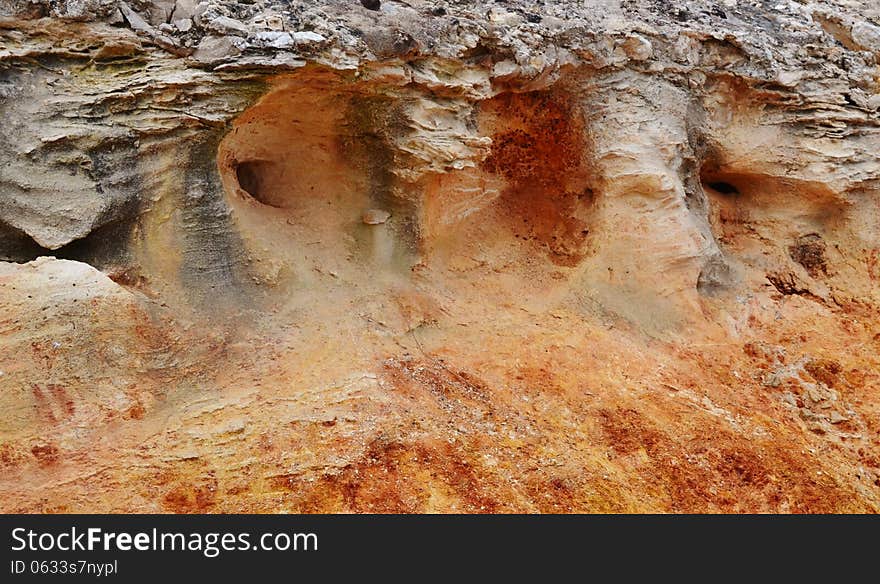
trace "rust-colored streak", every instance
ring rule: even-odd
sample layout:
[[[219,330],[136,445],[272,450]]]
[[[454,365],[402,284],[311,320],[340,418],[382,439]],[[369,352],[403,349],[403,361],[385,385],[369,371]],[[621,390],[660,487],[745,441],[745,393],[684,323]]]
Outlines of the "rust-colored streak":
[[[48,384],[47,388],[54,398],[56,402],[63,410],[67,417],[73,416],[75,413],[75,405],[73,400],[67,393],[63,386],[56,384]]]
[[[31,385],[32,394],[34,397],[36,410],[39,416],[52,423],[57,422],[57,419],[53,411],[52,406],[45,393],[38,384],[35,383]]]
[[[582,120],[564,95],[552,92],[516,93],[503,94],[487,103],[483,109],[495,117],[497,130],[493,137],[492,153],[484,162],[485,170],[505,177],[508,185],[498,203],[517,238],[535,242],[546,251],[549,259],[559,266],[573,266],[583,258],[589,227],[584,217],[592,201],[592,192],[586,184],[585,154],[587,148]]]
[[[48,443],[34,445],[31,449],[31,453],[38,462],[40,466],[51,466],[57,463],[59,456],[59,449],[53,444]]]

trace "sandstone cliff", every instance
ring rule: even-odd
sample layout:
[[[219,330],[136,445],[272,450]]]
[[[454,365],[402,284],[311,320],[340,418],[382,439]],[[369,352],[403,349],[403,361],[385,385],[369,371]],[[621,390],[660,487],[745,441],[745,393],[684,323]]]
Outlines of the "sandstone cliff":
[[[878,511],[880,499],[880,8],[872,0],[620,0],[392,1],[0,0],[0,499],[6,512],[566,511]]]

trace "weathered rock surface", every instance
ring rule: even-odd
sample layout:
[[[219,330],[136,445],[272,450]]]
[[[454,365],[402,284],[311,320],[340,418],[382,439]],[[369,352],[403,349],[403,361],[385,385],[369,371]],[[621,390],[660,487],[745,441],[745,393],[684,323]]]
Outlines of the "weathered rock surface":
[[[878,511],[880,505],[880,8],[868,0],[631,2],[627,0],[467,2],[258,2],[0,0],[0,261],[0,412],[0,496],[5,511]]]

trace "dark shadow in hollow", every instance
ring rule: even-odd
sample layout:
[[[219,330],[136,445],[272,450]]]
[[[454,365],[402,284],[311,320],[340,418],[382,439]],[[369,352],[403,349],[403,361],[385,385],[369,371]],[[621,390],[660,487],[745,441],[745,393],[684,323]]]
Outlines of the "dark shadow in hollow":
[[[711,181],[706,183],[708,187],[722,194],[729,195],[736,195],[740,193],[739,189],[731,183],[724,181]]]
[[[274,200],[277,196],[273,197],[271,183],[273,171],[274,173],[273,163],[265,161],[254,160],[239,162],[236,166],[236,178],[240,188],[255,200],[265,205],[278,208],[282,207],[279,201]]]

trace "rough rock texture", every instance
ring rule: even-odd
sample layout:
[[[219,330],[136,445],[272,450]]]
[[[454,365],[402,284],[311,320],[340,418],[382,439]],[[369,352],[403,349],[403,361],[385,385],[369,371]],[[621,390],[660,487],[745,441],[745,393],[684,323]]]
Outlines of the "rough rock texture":
[[[384,1],[227,2],[184,0],[0,0],[0,500],[6,512],[567,511],[851,512],[880,510],[880,8],[871,0],[650,0]]]

